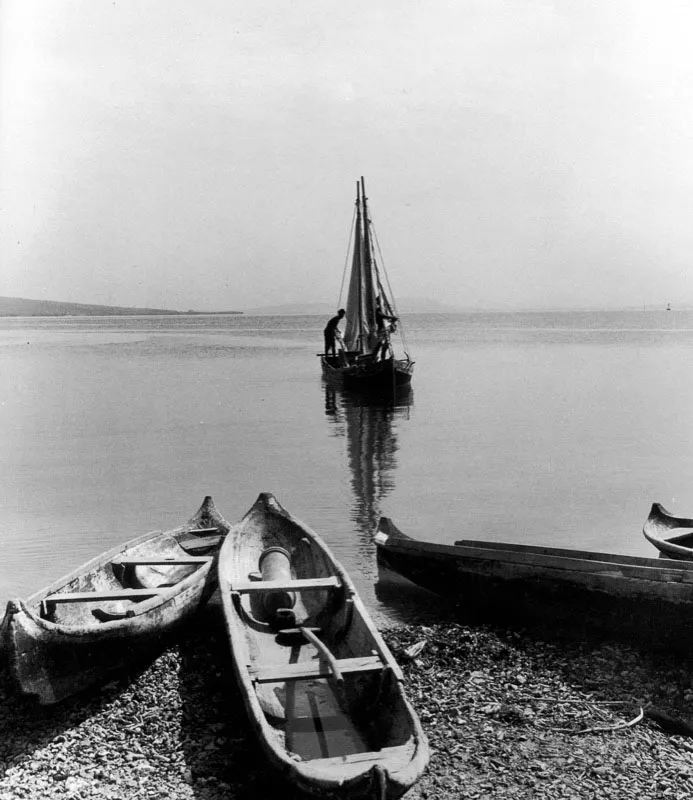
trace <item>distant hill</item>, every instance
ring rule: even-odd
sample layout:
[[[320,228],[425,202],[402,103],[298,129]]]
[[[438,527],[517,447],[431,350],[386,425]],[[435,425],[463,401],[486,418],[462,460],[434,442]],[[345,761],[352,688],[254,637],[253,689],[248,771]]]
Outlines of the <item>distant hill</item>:
[[[251,308],[243,310],[246,315],[318,315],[329,316],[335,313],[337,306],[329,303],[295,303]],[[396,304],[400,314],[427,313],[453,313],[460,312],[459,308],[430,299],[405,298]],[[344,298],[343,304],[347,303]]]
[[[35,316],[127,316],[160,315],[205,314],[239,314],[244,313],[239,311],[202,312],[190,310],[185,312],[159,309],[97,305],[7,297],[0,297],[0,317]]]

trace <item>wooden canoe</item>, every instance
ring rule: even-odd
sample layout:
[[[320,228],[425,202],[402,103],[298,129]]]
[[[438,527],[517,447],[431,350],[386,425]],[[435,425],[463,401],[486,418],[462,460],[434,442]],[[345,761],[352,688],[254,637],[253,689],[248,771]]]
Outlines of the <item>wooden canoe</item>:
[[[411,538],[398,529],[390,519],[382,517],[375,538],[379,566],[395,572],[416,584],[459,603],[461,611],[472,616],[524,623],[561,620],[571,626],[598,628],[610,635],[627,638],[666,640],[688,650],[693,649],[693,566],[680,561],[548,547],[470,540],[457,541],[454,545],[435,544]]]
[[[216,558],[229,525],[218,512],[211,497],[206,497],[200,508],[188,523],[169,531],[144,534],[99,556],[26,600],[17,599],[9,601],[0,634],[10,673],[20,692],[36,697],[41,704],[54,703],[96,684],[106,676],[130,665],[147,654],[161,649],[168,634],[191,617],[207,600],[216,587]]]
[[[219,584],[235,673],[251,723],[271,764],[300,789],[321,798],[399,798],[421,775],[428,761],[428,746],[418,718],[403,691],[401,671],[367,613],[349,577],[317,534],[289,514],[271,494],[262,494],[239,524],[231,529],[219,556]]]
[[[659,503],[654,503],[643,529],[644,536],[659,550],[663,557],[671,559],[693,561],[693,519],[676,517],[671,514]]]

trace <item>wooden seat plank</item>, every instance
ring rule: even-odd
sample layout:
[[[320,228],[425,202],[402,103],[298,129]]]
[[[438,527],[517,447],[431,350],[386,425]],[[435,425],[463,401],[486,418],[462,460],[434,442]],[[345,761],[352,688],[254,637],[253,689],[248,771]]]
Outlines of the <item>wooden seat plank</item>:
[[[207,563],[213,560],[210,556],[162,557],[143,557],[139,558],[135,557],[117,558],[113,560],[112,564],[129,565],[140,565],[144,566],[167,565],[181,566],[190,565],[197,565]]]
[[[249,670],[252,678],[257,682],[261,683],[316,678],[331,677],[333,673],[329,665],[323,660],[285,664],[269,665]],[[341,673],[356,673],[382,670],[385,666],[378,656],[361,657],[336,660]]]
[[[185,533],[189,534],[193,534],[197,535],[218,532],[219,528],[217,527],[210,527],[206,528],[191,529]]]
[[[138,599],[144,599],[156,596],[167,590],[154,588],[150,589],[132,589],[110,590],[96,590],[87,592],[58,593],[50,595],[45,598],[45,602],[50,603],[96,602],[113,600]]]
[[[327,578],[303,579],[267,581],[238,582],[233,584],[232,590],[241,594],[266,591],[284,590],[289,591],[316,590],[330,588],[336,588],[340,586],[340,582],[338,576],[331,576]]]
[[[219,530],[218,528],[211,528],[207,529],[200,529],[191,531],[178,540],[179,545],[187,551],[192,550],[204,549],[221,544],[225,538],[225,534],[211,535]]]

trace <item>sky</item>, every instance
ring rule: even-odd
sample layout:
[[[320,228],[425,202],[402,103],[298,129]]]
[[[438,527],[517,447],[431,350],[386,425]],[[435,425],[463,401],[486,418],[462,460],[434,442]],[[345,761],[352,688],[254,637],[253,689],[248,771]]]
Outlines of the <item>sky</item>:
[[[344,269],[357,180],[363,174],[386,270],[397,298],[424,298],[464,308],[503,309],[693,305],[693,51],[690,46],[693,7],[688,0],[426,0],[353,0],[349,3],[210,0],[0,0],[0,296],[186,310],[234,310],[286,303],[337,302]]]

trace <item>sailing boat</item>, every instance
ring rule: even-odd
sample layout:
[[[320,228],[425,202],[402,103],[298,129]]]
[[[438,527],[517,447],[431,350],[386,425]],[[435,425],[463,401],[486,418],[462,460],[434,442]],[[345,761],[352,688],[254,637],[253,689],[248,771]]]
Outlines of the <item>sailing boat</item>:
[[[320,354],[323,374],[329,382],[349,390],[364,392],[394,392],[398,387],[409,386],[415,364],[405,350],[403,358],[396,358],[391,341],[399,323],[391,293],[386,292],[382,279],[387,278],[375,258],[373,226],[369,216],[363,176],[357,186],[352,262],[346,308],[346,326],[343,340],[339,338],[340,350],[336,355]]]

